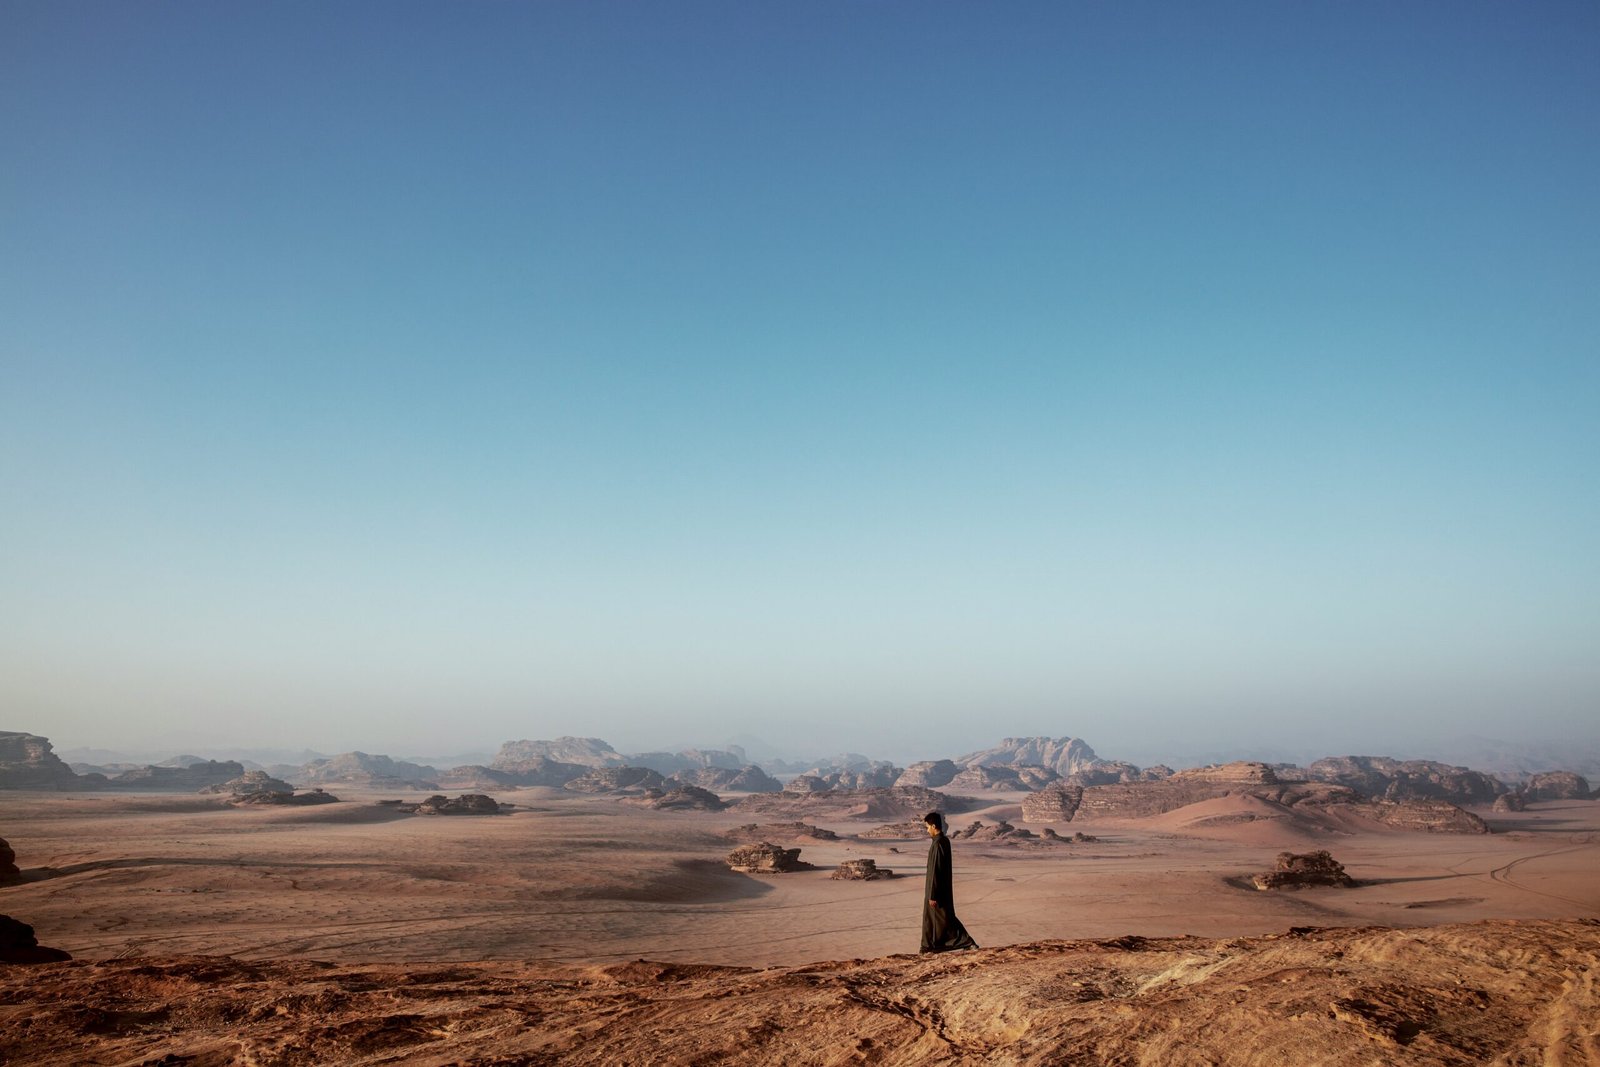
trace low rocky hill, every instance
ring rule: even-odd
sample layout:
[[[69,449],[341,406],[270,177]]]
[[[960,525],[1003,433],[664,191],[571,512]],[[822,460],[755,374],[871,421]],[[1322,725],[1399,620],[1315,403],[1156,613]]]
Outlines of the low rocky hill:
[[[1049,941],[928,956],[906,955],[765,969],[644,961],[589,966],[503,963],[414,965],[149,956],[0,967],[0,998],[10,1014],[0,1033],[0,1061],[43,1067],[78,1067],[84,1063],[463,1064],[792,1064],[861,1063],[943,1065],[1170,1064],[1421,1065],[1522,1064],[1600,1065],[1593,1020],[1600,1018],[1600,921],[1480,922],[1420,929],[1301,929],[1266,937]]]
[[[1380,756],[1342,756],[1317,760],[1305,769],[1305,777],[1347,786],[1376,798],[1381,797],[1393,800],[1416,799],[1437,799],[1459,804],[1490,804],[1507,789],[1499,780],[1486,773],[1427,760],[1402,761]]]
[[[439,770],[433,767],[394,759],[385,755],[375,755],[355,751],[309,762],[292,778],[297,784],[321,786],[342,784],[387,789],[438,789]]]

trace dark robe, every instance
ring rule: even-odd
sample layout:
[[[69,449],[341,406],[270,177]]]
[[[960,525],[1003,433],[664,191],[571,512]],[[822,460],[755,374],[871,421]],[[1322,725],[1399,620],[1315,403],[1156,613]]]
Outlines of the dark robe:
[[[954,912],[951,849],[948,837],[941,833],[931,841],[928,857],[923,906],[921,952],[937,952],[978,947]]]

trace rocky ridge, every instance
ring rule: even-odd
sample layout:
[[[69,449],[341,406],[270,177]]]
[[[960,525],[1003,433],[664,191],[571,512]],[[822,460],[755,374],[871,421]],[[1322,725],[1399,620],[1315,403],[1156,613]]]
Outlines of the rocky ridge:
[[[582,966],[504,963],[412,965],[146,956],[0,968],[0,998],[9,1014],[0,1034],[0,1061],[43,1067],[80,1067],[84,1063],[297,1064],[372,1063],[514,1065],[914,1063],[931,1067],[990,1064],[1293,1064],[1304,1067],[1381,1063],[1393,1067],[1489,1064],[1600,1065],[1593,1020],[1600,1017],[1600,922],[1578,920],[1473,923],[1417,929],[1296,929],[1284,934],[1220,939],[1136,937],[1031,943],[928,956],[906,955],[765,969],[644,961]]]

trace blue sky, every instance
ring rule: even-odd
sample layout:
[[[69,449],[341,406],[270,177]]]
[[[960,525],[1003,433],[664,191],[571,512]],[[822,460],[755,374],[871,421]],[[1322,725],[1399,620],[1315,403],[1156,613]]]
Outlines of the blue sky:
[[[74,744],[304,744],[325,750],[444,751],[572,732],[641,748],[761,736],[782,748],[938,757],[1018,734],[1077,734],[1111,757],[1194,745],[1369,748],[1445,735],[1595,737],[1600,700],[1600,10],[1589,4],[7,4],[0,23],[0,706],[6,725]]]

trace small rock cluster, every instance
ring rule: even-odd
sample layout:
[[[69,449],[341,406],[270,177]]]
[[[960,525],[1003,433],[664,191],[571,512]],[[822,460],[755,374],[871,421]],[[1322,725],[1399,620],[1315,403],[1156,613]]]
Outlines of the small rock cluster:
[[[447,798],[442,795],[432,795],[410,809],[415,815],[489,815],[500,814],[501,806],[490,797],[480,794],[463,794],[455,798]]]
[[[1275,870],[1257,874],[1251,878],[1256,888],[1262,890],[1320,885],[1351,887],[1356,884],[1339,862],[1335,861],[1329,852],[1323,850],[1304,854],[1284,852],[1277,856]]]
[[[868,858],[843,861],[830,876],[833,880],[873,880],[896,877],[894,871],[886,868],[877,868],[875,860]]]
[[[775,874],[814,869],[812,865],[799,860],[800,848],[788,849],[765,841],[737,847],[729,853],[725,861],[732,870],[755,874]]]

